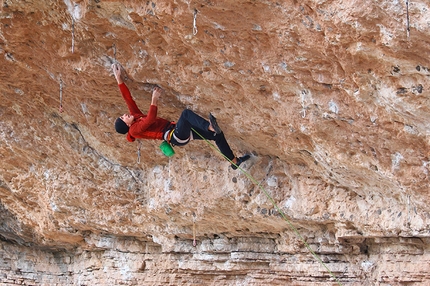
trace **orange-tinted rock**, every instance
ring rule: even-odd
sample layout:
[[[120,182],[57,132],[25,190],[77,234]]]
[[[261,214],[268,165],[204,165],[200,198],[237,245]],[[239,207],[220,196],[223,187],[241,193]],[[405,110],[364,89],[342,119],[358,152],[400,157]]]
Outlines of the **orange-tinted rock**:
[[[389,283],[429,283],[429,173],[430,169],[429,46],[430,5],[424,0],[409,2],[409,11],[404,1],[168,1],[162,3],[147,1],[15,1],[5,0],[2,4],[0,18],[0,119],[0,222],[2,283],[75,283],[80,273],[87,273],[82,284],[133,284],[144,280],[147,285],[233,283],[238,280],[252,283],[331,283],[330,274],[320,266],[260,188],[241,171],[233,171],[222,157],[203,141],[195,141],[184,147],[175,147],[176,155],[170,159],[162,155],[157,141],[142,141],[140,164],[137,160],[138,143],[129,143],[113,129],[114,119],[127,111],[109,66],[117,60],[128,73],[127,84],[141,109],[146,112],[151,101],[151,88],[156,84],[164,88],[165,93],[159,105],[159,116],[175,121],[185,107],[205,116],[213,112],[237,155],[252,153],[254,157],[242,166],[268,193],[314,251],[318,253],[345,285]],[[103,268],[113,274],[105,278]],[[27,260],[16,253],[27,253]],[[197,247],[191,245],[196,235]]]

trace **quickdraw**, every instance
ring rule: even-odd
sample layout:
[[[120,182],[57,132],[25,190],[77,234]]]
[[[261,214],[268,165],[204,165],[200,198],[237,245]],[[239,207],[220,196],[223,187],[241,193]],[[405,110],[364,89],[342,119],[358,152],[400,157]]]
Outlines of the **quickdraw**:
[[[139,139],[138,143],[139,141],[137,155],[138,156],[137,159],[137,163],[140,164],[141,150],[142,143]]]
[[[197,13],[198,13],[197,9],[194,9],[193,25],[193,35],[196,35],[198,31],[197,28],[196,23]]]
[[[71,52],[74,53],[75,38],[74,31],[75,27],[74,29],[75,23],[73,15],[72,17],[72,43]]]
[[[63,95],[62,97],[63,86],[63,82],[61,78],[60,79],[60,103],[59,112],[62,113],[63,111],[62,101]]]

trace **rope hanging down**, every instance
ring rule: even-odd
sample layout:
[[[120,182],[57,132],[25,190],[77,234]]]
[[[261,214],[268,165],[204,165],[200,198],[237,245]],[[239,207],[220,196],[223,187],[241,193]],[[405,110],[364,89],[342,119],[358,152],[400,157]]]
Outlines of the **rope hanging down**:
[[[309,251],[316,259],[328,272],[336,281],[340,286],[342,286],[340,281],[332,272],[315,252],[314,252],[306,241],[297,230],[278,206],[274,200],[261,184],[257,182],[255,178],[239,166],[234,163],[217,149],[217,147],[215,146],[205,138],[197,131],[193,128],[191,128],[194,132],[213,148],[213,149],[219,153],[228,161],[235,166],[244,174],[256,185],[263,191],[266,196],[271,202],[274,207],[295,233],[303,243]]]

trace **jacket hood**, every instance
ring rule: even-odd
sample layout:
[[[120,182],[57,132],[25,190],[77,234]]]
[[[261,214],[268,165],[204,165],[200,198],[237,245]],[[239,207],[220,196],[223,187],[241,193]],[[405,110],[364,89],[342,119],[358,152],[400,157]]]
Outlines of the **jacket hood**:
[[[136,139],[132,136],[131,136],[129,132],[128,132],[126,137],[129,142],[134,142],[135,140]]]

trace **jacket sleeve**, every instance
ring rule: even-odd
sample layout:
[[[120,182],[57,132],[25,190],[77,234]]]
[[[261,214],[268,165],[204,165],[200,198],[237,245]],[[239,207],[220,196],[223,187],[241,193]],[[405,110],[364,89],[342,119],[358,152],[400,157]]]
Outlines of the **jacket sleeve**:
[[[151,105],[148,112],[147,116],[142,118],[135,123],[130,127],[130,131],[131,135],[140,135],[152,125],[156,121],[157,117],[157,106],[153,105]]]
[[[134,116],[136,118],[144,115],[143,114],[141,111],[140,111],[132,97],[130,92],[128,88],[125,84],[126,83],[122,83],[118,85],[120,89],[122,95],[128,107],[130,114]]]

